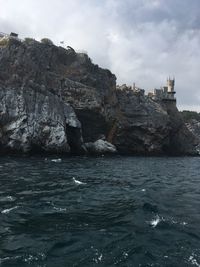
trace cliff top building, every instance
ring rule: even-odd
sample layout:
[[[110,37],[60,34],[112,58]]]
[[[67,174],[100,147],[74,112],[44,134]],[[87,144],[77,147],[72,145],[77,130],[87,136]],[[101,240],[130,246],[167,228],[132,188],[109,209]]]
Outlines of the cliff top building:
[[[170,80],[170,76],[168,79],[167,77],[167,82],[166,86],[164,86],[159,89],[154,89],[152,93],[151,91],[148,95],[150,97],[154,99],[154,100],[158,100],[174,102],[176,103],[175,93],[176,93],[174,89],[175,85],[175,78],[171,79]]]
[[[13,32],[12,32],[9,34],[1,32],[0,33],[0,38],[10,38],[19,39],[18,36],[18,34]]]

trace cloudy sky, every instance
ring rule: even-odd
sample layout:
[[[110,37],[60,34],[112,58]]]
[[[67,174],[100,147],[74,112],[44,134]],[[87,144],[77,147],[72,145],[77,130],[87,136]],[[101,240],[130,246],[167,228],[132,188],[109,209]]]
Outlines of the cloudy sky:
[[[200,0],[22,0],[18,1],[14,0],[0,0],[0,32],[9,32],[13,31],[19,33],[22,38],[29,36],[39,40],[43,37],[48,37],[57,44],[62,41],[76,49],[82,50],[86,50],[93,61],[101,66],[109,69],[116,74],[118,84],[126,83],[131,84],[136,81],[136,85],[148,91],[156,86],[158,88],[165,83],[167,75],[176,76],[176,86],[178,105],[180,109],[200,110]]]

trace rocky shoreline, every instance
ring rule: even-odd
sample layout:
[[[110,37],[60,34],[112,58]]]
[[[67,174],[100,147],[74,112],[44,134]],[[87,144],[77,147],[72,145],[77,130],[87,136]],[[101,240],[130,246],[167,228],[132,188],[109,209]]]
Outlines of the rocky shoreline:
[[[43,43],[30,39],[23,41],[10,38],[6,44],[0,46],[0,153],[55,153],[64,155],[99,154],[155,155],[199,155],[200,131],[193,131],[184,121],[176,106],[167,104],[159,100],[152,99],[141,92],[133,91],[128,86],[116,87],[116,76],[108,70],[103,69],[93,63],[86,53],[77,53],[71,48],[58,47],[50,43]]]

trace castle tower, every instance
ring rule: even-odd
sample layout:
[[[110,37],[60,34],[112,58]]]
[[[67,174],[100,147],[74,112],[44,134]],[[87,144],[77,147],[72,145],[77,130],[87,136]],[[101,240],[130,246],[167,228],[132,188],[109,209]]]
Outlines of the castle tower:
[[[175,82],[175,78],[171,79],[170,80],[170,76],[167,80],[167,83],[168,93],[173,93],[174,92],[175,94],[174,90]]]
[[[167,78],[167,86],[163,88],[166,88],[165,92],[165,96],[163,100],[166,101],[172,101],[176,103],[175,93],[176,95],[176,93],[174,89],[175,83],[175,78],[171,79],[169,78],[171,77]]]

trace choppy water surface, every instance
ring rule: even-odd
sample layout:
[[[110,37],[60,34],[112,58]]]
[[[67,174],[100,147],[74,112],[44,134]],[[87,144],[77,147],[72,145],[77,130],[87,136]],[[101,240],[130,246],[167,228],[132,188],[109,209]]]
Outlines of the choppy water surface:
[[[58,159],[37,157],[29,158],[20,158],[6,157],[0,159],[0,266],[35,266],[46,267],[79,266],[83,267],[98,266],[182,266],[200,266],[200,158],[138,158],[126,157],[104,158],[89,158],[79,157]]]

